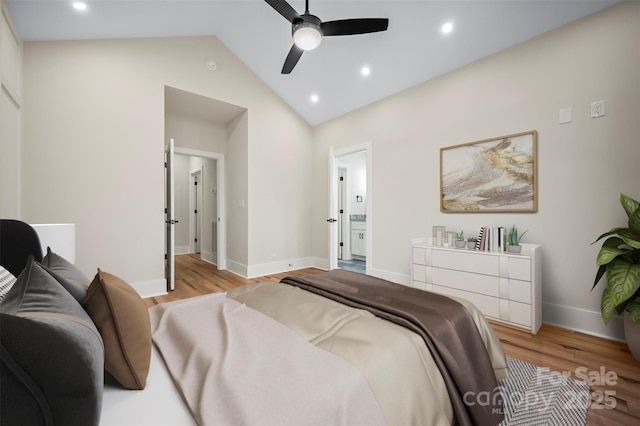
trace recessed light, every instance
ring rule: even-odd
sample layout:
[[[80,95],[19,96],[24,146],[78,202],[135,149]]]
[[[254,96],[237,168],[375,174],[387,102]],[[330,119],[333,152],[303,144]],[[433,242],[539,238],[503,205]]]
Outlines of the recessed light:
[[[314,94],[312,94],[310,98],[311,102],[316,103],[320,100],[319,99],[318,95]]]
[[[85,10],[87,7],[86,3],[85,3],[81,1],[76,1],[74,2],[73,3],[73,7],[77,10]]]
[[[367,76],[370,75],[371,71],[371,69],[367,66],[365,66],[361,68],[361,73],[363,76]]]
[[[442,33],[446,34],[450,33],[453,29],[453,25],[452,22],[446,22],[442,27],[441,29]]]

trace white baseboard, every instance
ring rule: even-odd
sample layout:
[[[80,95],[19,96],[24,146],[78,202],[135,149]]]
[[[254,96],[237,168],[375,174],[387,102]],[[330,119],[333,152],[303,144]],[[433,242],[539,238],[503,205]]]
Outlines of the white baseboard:
[[[158,279],[154,280],[146,281],[141,282],[131,283],[131,287],[135,289],[142,298],[145,298],[159,296],[167,294],[167,283],[166,279]]]
[[[309,257],[304,258],[292,259],[266,263],[256,265],[252,265],[247,268],[248,278],[252,278],[269,275],[287,272],[289,271],[313,267],[313,258]]]
[[[234,261],[230,259],[227,259],[226,266],[227,266],[227,270],[231,272],[244,278],[248,277],[247,276],[247,269],[248,269],[247,265]]]
[[[216,253],[213,253],[209,251],[205,250],[201,251],[201,259],[210,263],[214,265],[217,265],[217,257]]]
[[[542,307],[542,317],[544,323],[583,333],[616,341],[625,341],[624,332],[623,319],[618,316],[612,317],[608,325],[605,325],[602,319],[601,313],[572,307],[543,302]]]
[[[175,246],[174,249],[176,255],[189,254],[191,253],[190,247],[188,246]]]
[[[411,286],[411,278],[409,275],[401,274],[389,271],[378,269],[368,268],[368,274],[382,279],[407,286]]]
[[[319,269],[326,271],[329,270],[329,260],[325,258],[310,257],[311,263],[311,267]]]

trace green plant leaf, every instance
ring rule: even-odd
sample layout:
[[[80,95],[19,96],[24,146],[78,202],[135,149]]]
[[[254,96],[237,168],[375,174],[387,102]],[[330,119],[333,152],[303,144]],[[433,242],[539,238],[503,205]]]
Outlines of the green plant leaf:
[[[640,234],[636,233],[629,228],[619,228],[617,233],[624,241],[628,245],[633,248],[640,249]]]
[[[625,228],[615,227],[617,228],[613,228],[609,231],[601,235],[593,242],[590,244],[594,244],[603,238],[607,236],[612,235],[618,234],[620,230],[628,229],[629,228]]]
[[[619,257],[610,262],[607,266],[607,290],[609,290],[611,299],[615,306],[633,298],[634,294],[640,287],[640,264],[630,262]]]
[[[632,213],[629,217],[628,225],[632,232],[633,232],[637,235],[640,235],[640,209],[637,209],[636,211]]]
[[[621,193],[620,196],[620,202],[626,213],[628,217],[631,217],[640,207],[640,202],[637,201],[632,198]]]
[[[602,294],[601,303],[601,307],[602,317],[605,324],[606,325],[615,311],[616,305],[613,301],[609,287],[607,287]]]
[[[640,321],[640,304],[639,302],[634,300],[635,301],[630,301],[627,307],[630,316],[633,321]]]
[[[628,250],[618,248],[625,242],[623,240],[617,237],[611,237],[604,242],[600,250],[596,259],[596,265],[599,266],[605,265],[609,263],[618,256],[627,253]]]
[[[606,271],[606,265],[601,265],[598,270],[592,287],[591,292],[594,289],[604,275]]]

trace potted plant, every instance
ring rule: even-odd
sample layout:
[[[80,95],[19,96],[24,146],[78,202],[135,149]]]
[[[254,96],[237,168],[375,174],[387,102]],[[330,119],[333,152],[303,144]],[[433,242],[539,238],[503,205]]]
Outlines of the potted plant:
[[[514,224],[510,229],[508,234],[507,243],[507,251],[513,253],[521,253],[521,248],[520,241],[524,235],[529,230],[522,232],[520,235],[517,228]]]
[[[620,202],[628,217],[628,228],[616,227],[601,235],[593,244],[605,237],[609,237],[603,243],[597,257],[596,262],[598,269],[592,289],[597,285],[606,272],[606,286],[602,293],[601,304],[601,309],[603,321],[606,325],[615,311],[619,314],[624,313],[624,322],[625,336],[630,349],[636,360],[640,360],[640,217],[640,204],[637,200],[620,193]]]
[[[465,240],[464,239],[464,233],[462,230],[460,233],[456,233],[456,239],[455,244],[457,248],[464,248],[466,244]]]
[[[478,239],[476,238],[478,237],[470,237],[468,238],[467,239],[467,248],[470,249],[475,249],[476,244]]]

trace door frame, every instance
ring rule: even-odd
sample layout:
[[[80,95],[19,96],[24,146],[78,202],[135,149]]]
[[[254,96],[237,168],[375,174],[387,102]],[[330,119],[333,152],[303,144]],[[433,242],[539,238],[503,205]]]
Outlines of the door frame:
[[[339,251],[339,243],[343,242],[341,260],[351,260],[351,255],[350,246],[351,240],[350,235],[349,206],[348,198],[351,196],[348,189],[348,184],[350,173],[350,165],[337,162],[337,175],[338,179],[337,183],[339,188],[338,193],[338,199],[339,201],[337,206],[338,210],[338,237],[337,242]],[[344,171],[342,175],[346,179],[340,184],[341,171]],[[339,211],[341,204],[343,208],[343,213],[339,215]],[[339,190],[341,186],[343,190]],[[338,256],[338,260],[340,260],[340,256]]]
[[[226,252],[227,229],[226,220],[225,185],[225,155],[218,153],[187,148],[179,147],[175,147],[175,154],[191,156],[217,160],[217,189],[216,193],[217,205],[217,244],[216,248],[217,252],[217,266],[218,270],[225,270],[227,261]]]
[[[366,178],[366,196],[365,200],[366,218],[366,274],[370,274],[373,261],[372,251],[373,235],[373,202],[372,179],[373,172],[372,161],[372,145],[370,141],[344,148],[334,150],[332,145],[329,148],[329,218],[334,218],[338,216],[337,208],[338,202],[338,162],[340,157],[361,152],[365,152]],[[337,251],[338,229],[336,223],[330,223],[328,240],[329,242],[328,254],[329,258],[329,271],[338,267]]]
[[[200,253],[200,247],[202,236],[203,223],[202,216],[203,209],[202,208],[202,185],[203,169],[202,167],[196,171],[190,173],[189,180],[189,215],[191,218],[195,214],[195,220],[189,220],[189,254]],[[198,181],[198,185],[194,184]]]

